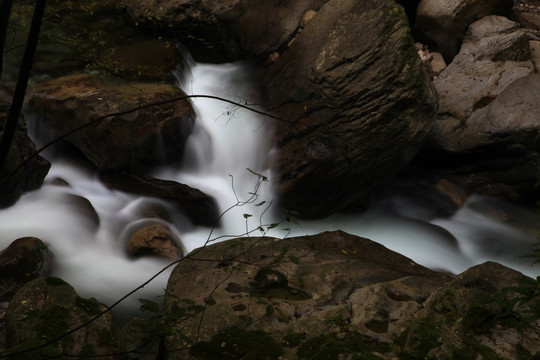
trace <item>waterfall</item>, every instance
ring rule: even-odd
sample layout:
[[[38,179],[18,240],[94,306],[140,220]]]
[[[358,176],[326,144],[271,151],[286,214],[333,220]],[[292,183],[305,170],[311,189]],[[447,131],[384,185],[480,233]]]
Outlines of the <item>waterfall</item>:
[[[270,145],[271,122],[264,117],[217,100],[199,98],[192,100],[198,115],[196,127],[188,142],[182,167],[161,167],[153,173],[155,177],[177,181],[199,189],[215,198],[221,211],[227,211],[221,222],[221,227],[211,232],[209,228],[185,226],[185,222],[166,202],[111,190],[102,185],[94,172],[62,155],[51,158],[53,164],[42,188],[24,195],[14,206],[0,211],[0,247],[5,248],[17,237],[36,236],[48,244],[54,255],[52,275],[61,277],[69,283],[84,297],[94,297],[105,304],[110,304],[141,284],[166,265],[168,261],[151,258],[129,259],[124,250],[125,235],[133,225],[145,220],[141,207],[149,203],[159,204],[171,212],[171,225],[186,252],[203,245],[210,239],[220,240],[244,234],[247,230],[256,229],[260,222],[275,223],[272,207],[271,177],[267,167]],[[504,223],[482,210],[482,205],[492,200],[474,196],[451,218],[425,222],[405,217],[377,203],[363,214],[334,215],[320,221],[300,221],[299,225],[290,224],[291,231],[275,228],[270,235],[278,237],[309,234],[338,229],[372,239],[426,266],[457,273],[486,260],[499,261],[530,275],[536,272],[529,267],[530,261],[519,257],[531,251],[537,237],[510,223]],[[251,83],[249,65],[241,63],[217,65],[195,64],[181,85],[188,94],[215,95],[256,107],[256,92]],[[170,269],[133,296],[123,306],[129,310],[138,305],[137,298],[150,298],[163,293]],[[88,199],[100,217],[98,225],[81,206],[81,198]],[[250,198],[262,175],[270,178],[256,191],[257,201],[240,207],[235,204]],[[531,217],[530,221],[538,223],[538,215],[515,207],[509,210],[518,216]],[[69,186],[54,185],[56,178],[62,178]]]

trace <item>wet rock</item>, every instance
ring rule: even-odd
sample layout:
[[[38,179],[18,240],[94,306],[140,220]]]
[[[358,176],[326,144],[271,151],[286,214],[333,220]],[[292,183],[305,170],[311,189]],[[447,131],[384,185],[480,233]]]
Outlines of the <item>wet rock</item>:
[[[148,255],[153,255],[167,258],[175,260],[182,256],[182,251],[178,245],[179,241],[178,237],[174,234],[166,224],[158,223],[154,224],[143,226],[130,236],[127,245],[127,251],[130,256],[137,257]]]
[[[100,219],[98,214],[96,210],[90,201],[86,198],[82,196],[75,194],[64,194],[64,200],[65,204],[70,206],[72,210],[81,216],[84,220],[90,230],[90,231],[94,232],[98,230],[100,225]]]
[[[52,132],[51,136],[56,137],[110,114],[116,114],[75,132],[65,139],[77,148],[99,169],[117,169],[146,167],[181,161],[185,143],[193,128],[195,120],[195,114],[188,100],[184,99],[155,106],[141,106],[156,102],[161,102],[185,96],[183,92],[169,85],[148,83],[133,83],[127,84],[84,74],[76,74],[38,84],[34,89],[29,101],[30,110],[38,112],[44,116],[44,124]]]
[[[105,310],[105,306],[99,303],[94,299],[86,299],[79,297],[73,288],[61,279],[48,277],[35,279],[24,286],[17,292],[10,303],[6,316],[7,341],[8,351],[16,352],[18,350],[29,349],[58,338],[70,330],[82,325]],[[61,356],[65,353],[75,355],[113,354],[117,346],[110,312],[102,315],[91,323],[75,332],[39,349],[32,351],[25,355],[34,358],[44,358],[50,356]],[[113,356],[104,355],[102,359],[112,359]]]
[[[269,67],[265,90],[268,97],[267,108],[284,120],[277,123],[275,163],[273,167],[277,193],[284,208],[298,211],[301,217],[313,218],[326,216],[355,202],[365,201],[367,193],[377,184],[392,177],[411,160],[427,138],[432,125],[437,106],[437,95],[418,58],[410,32],[407,18],[402,8],[391,1],[367,1],[360,2],[337,0],[326,3],[305,27],[288,49]]]
[[[212,226],[215,225],[219,215],[217,205],[214,199],[199,190],[190,187],[186,185],[171,181],[153,178],[143,174],[127,172],[105,172],[100,175],[100,179],[110,188],[131,193],[147,196],[155,197],[170,201],[187,217],[196,224]]]
[[[442,194],[448,197],[455,205],[458,209],[462,207],[469,196],[466,193],[461,187],[447,179],[439,179],[435,184],[435,188]]]
[[[20,238],[14,241],[5,249],[0,252],[0,301],[8,301],[14,295],[16,291],[26,283],[38,277],[48,276],[51,263],[51,255],[46,245],[40,239],[33,237]]]
[[[421,0],[418,6],[414,28],[415,33],[423,40],[428,41],[435,44],[437,49],[450,61],[458,52],[460,48],[462,37],[471,23],[487,15],[508,15],[513,5],[513,0]]]

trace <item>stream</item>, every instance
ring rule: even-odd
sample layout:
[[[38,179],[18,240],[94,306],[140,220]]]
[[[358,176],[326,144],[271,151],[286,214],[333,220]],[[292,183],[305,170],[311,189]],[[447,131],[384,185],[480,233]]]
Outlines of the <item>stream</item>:
[[[157,204],[168,210],[172,228],[178,237],[185,252],[215,241],[221,241],[253,231],[252,235],[260,235],[259,225],[278,221],[271,191],[271,176],[266,166],[272,150],[268,136],[271,132],[271,122],[261,116],[216,100],[197,98],[192,101],[198,114],[198,121],[188,144],[182,167],[167,166],[155,170],[153,176],[187,184],[213,196],[224,214],[221,227],[216,229],[193,226],[163,201],[110,190],[101,184],[93,170],[65,155],[50,151],[44,155],[53,163],[42,189],[25,194],[14,206],[0,211],[0,247],[5,248],[18,237],[35,236],[46,242],[54,255],[52,273],[68,282],[84,297],[93,297],[109,305],[144,282],[169,263],[165,260],[150,258],[129,259],[124,248],[127,234],[140,225],[154,220],[146,218],[143,210],[145,206]],[[450,218],[423,221],[403,215],[419,207],[413,199],[396,197],[378,200],[367,211],[357,214],[337,214],[322,220],[283,224],[269,231],[268,235],[279,237],[311,234],[338,229],[371,239],[428,267],[453,273],[458,273],[487,260],[497,261],[532,276],[540,271],[530,266],[532,260],[521,257],[531,252],[538,238],[529,228],[538,223],[539,215],[533,211],[496,200],[473,195],[462,209]],[[188,94],[214,95],[244,103],[256,98],[249,76],[249,64],[234,63],[217,65],[194,64],[181,85]],[[128,312],[139,306],[138,298],[153,298],[163,293],[171,268],[124,302],[120,307]],[[80,206],[80,197],[88,199],[98,213],[100,221],[97,226]],[[62,179],[71,186],[55,186],[55,179]],[[256,192],[256,199],[243,205]],[[258,184],[263,175],[269,179]],[[36,142],[40,143],[39,135],[34,135]]]

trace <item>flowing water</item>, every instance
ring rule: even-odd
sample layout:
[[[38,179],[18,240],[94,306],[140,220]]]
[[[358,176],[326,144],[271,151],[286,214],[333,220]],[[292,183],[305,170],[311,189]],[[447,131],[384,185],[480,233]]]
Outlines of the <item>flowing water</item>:
[[[269,173],[266,167],[271,150],[269,140],[272,125],[268,119],[224,102],[199,98],[192,101],[198,114],[198,122],[188,143],[185,159],[181,167],[166,167],[155,170],[154,176],[184,183],[199,189],[215,198],[224,214],[221,228],[213,229],[191,226],[165,202],[110,190],[102,185],[94,172],[62,155],[48,154],[53,165],[42,189],[24,195],[17,204],[0,212],[0,247],[4,248],[16,238],[27,236],[39,237],[48,244],[54,255],[52,275],[61,277],[74,286],[81,296],[94,297],[109,305],[151,277],[166,265],[167,261],[152,258],[130,259],[125,255],[124,244],[128,232],[148,220],[143,210],[145,206],[156,204],[168,210],[172,226],[186,252],[212,241],[219,241],[254,230],[253,235],[261,234],[257,229],[260,223],[275,223]],[[526,209],[475,196],[450,219],[437,219],[426,222],[402,216],[396,209],[413,209],[415,200],[389,199],[376,203],[367,211],[361,214],[335,215],[320,221],[300,221],[299,225],[287,224],[291,230],[284,230],[281,226],[273,229],[271,235],[278,237],[309,234],[338,229],[372,239],[426,266],[456,273],[487,260],[499,261],[530,275],[537,270],[529,266],[530,261],[519,256],[531,252],[537,237],[527,229],[530,224],[538,223],[538,215]],[[250,82],[248,65],[239,63],[218,65],[195,64],[181,84],[188,94],[218,95],[240,103],[249,103],[257,98]],[[169,269],[121,305],[125,310],[138,306],[137,298],[151,298],[161,293],[166,285]],[[89,200],[99,215],[99,226],[85,208],[81,207],[81,197]],[[494,210],[502,207],[507,220]],[[57,186],[59,178],[70,186]],[[258,187],[263,175],[269,178]]]

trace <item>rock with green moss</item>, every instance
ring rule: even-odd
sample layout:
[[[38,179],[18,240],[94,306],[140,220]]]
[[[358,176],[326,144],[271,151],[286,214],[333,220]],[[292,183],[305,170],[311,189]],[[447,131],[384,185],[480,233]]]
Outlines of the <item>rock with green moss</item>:
[[[53,354],[68,354],[72,356],[110,354],[115,352],[117,347],[111,314],[107,313],[79,330],[70,333],[70,331],[86,323],[105,310],[105,306],[99,303],[94,299],[86,299],[79,297],[73,288],[61,279],[50,277],[48,278],[38,278],[28,283],[19,290],[12,299],[6,314],[7,345],[10,358],[17,359],[42,359],[44,353]],[[109,356],[103,356],[104,359],[113,359]]]
[[[421,309],[426,298],[442,284],[450,280],[448,275],[429,270],[398,254],[369,240],[338,231],[282,240],[273,238],[242,238],[212,245],[188,255],[175,269],[169,279],[163,308],[157,312],[163,332],[164,345],[169,359],[188,359],[207,358],[212,351],[215,359],[224,354],[244,354],[246,359],[317,358],[333,350],[334,355],[353,353],[363,358],[381,358],[390,351],[390,342],[410,325],[412,316]],[[313,348],[324,343],[324,349],[320,351]]]
[[[124,331],[126,348],[132,359],[154,360],[165,354],[169,360],[192,359],[362,359],[478,359],[478,353],[485,359],[528,359],[540,357],[538,324],[540,313],[538,282],[504,266],[490,262],[474,267],[455,277],[424,268],[411,260],[367,239],[337,231],[286,239],[264,238],[241,238],[211,245],[193,252],[177,265],[170,277],[162,306],[145,300],[143,306],[154,315],[134,323]],[[145,351],[154,353],[156,357],[144,355]]]

